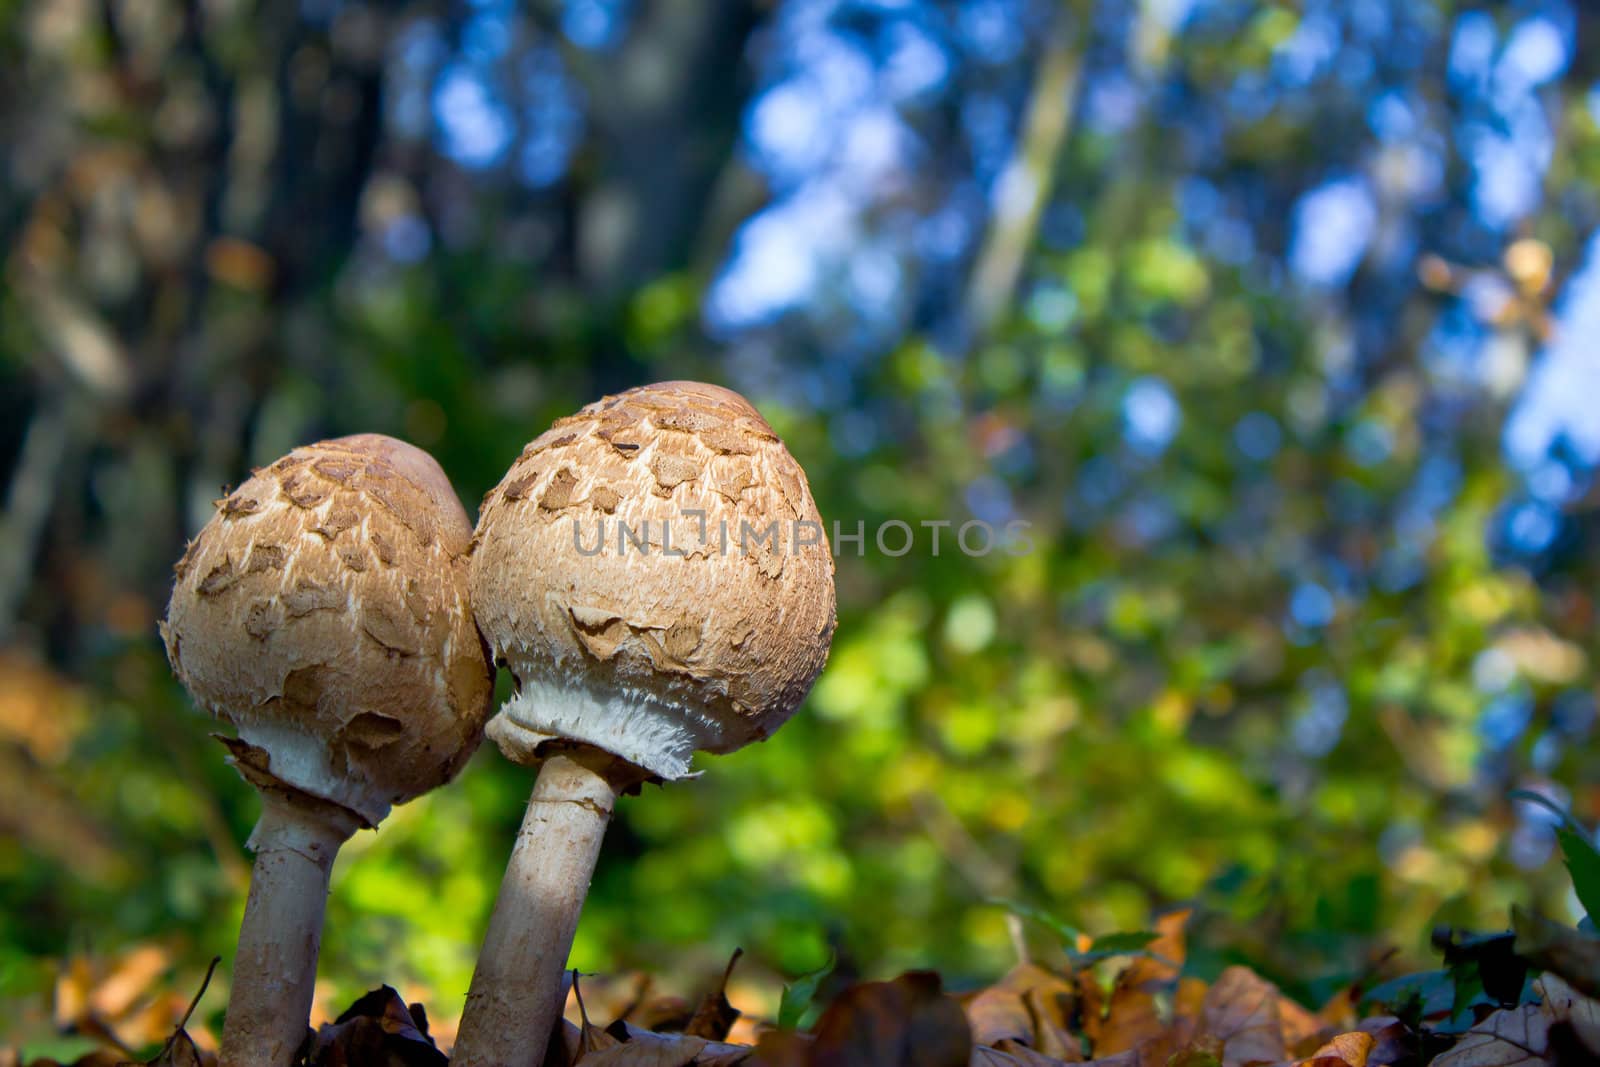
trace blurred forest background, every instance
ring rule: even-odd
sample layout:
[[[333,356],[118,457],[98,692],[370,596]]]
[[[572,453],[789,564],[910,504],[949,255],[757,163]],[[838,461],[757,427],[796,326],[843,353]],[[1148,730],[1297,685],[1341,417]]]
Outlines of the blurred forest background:
[[[1313,998],[1393,947],[1423,965],[1432,922],[1501,927],[1512,900],[1575,918],[1546,811],[1507,795],[1527,788],[1600,819],[1596,613],[1600,551],[1600,11],[1574,0],[1489,4],[1433,0],[561,0],[383,3],[358,0],[7,0],[0,13],[0,995],[18,1003],[50,985],[61,957],[138,955],[188,995],[210,956],[232,951],[257,804],[169,672],[155,635],[175,560],[222,490],[300,442],[367,429],[399,435],[437,454],[471,511],[527,439],[600,393],[667,377],[709,378],[747,392],[788,441],[830,522],[1028,520],[1036,551],[972,558],[927,540],[902,557],[848,547],[839,561],[840,625],[830,664],[803,712],[769,743],[703,765],[705,777],[623,802],[577,941],[577,965],[704,976],[742,944],[757,969],[795,975],[837,953],[850,972],[937,965],[953,983],[991,979],[1013,961],[1005,899],[1100,933],[1146,927],[1152,907],[1198,900],[1197,969],[1240,958]],[[405,807],[345,849],[335,876],[322,969],[330,1007],[387,980],[447,1018],[458,1007],[530,781],[487,745],[456,784]]]

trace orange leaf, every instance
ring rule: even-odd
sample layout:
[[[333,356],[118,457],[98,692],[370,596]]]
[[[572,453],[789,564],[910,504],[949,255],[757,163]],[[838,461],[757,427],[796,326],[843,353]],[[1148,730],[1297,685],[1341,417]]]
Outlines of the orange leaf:
[[[1158,936],[1147,948],[1149,955],[1137,957],[1117,976],[1104,1017],[1090,1032],[1095,1056],[1107,1056],[1137,1048],[1162,1036],[1167,1029],[1157,1007],[1156,996],[1176,983],[1186,954],[1185,928],[1190,912],[1182,910],[1161,917],[1156,924]]]
[[[1371,1034],[1357,1031],[1338,1035],[1315,1051],[1311,1056],[1301,1061],[1298,1067],[1366,1067],[1375,1042]]]

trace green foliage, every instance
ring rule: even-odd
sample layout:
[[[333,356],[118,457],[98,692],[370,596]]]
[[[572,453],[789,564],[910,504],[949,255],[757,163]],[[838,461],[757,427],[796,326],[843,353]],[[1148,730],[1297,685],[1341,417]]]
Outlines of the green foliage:
[[[781,1029],[797,1029],[805,1025],[808,1017],[815,1014],[815,1000],[820,986],[833,972],[837,963],[836,957],[830,957],[824,965],[784,986],[775,1023]]]
[[[1600,855],[1588,835],[1575,832],[1569,828],[1563,827],[1557,830],[1557,835],[1568,871],[1572,879],[1575,891],[1591,923],[1596,921],[1595,917],[1600,914]]]
[[[1541,794],[1518,790],[1511,793],[1511,798],[1535,804],[1552,812],[1561,821],[1555,832],[1576,896],[1584,908],[1591,927],[1596,921],[1596,916],[1600,916],[1600,852],[1594,844],[1593,835],[1566,810]]]
[[[1073,948],[1082,934],[1077,928],[1061,920],[1049,912],[1042,909],[1034,908],[1019,902],[1001,899],[992,902],[1003,907],[1012,914],[1035,923],[1055,934],[1063,948]]]

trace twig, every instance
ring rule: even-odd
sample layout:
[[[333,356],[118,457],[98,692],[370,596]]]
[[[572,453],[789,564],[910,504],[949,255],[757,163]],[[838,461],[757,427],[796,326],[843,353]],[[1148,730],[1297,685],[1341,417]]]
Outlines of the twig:
[[[1024,923],[1021,917],[1012,912],[1007,912],[1005,919],[1009,936],[1019,965],[1025,965],[1031,962],[1030,954],[1026,939]]]
[[[1014,893],[1014,879],[1007,866],[994,858],[968,831],[937,795],[925,791],[912,794],[911,804],[928,834],[958,872],[985,899],[1011,897]]]
[[[202,982],[198,990],[157,1058],[158,1062],[168,1057],[179,1036],[184,1034],[187,1025],[207,990],[217,967],[221,959],[220,955],[212,958]]]

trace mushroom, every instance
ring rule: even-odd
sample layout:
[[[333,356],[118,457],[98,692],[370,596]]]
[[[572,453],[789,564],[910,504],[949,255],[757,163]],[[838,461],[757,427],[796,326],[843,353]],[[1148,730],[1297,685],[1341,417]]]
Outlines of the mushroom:
[[[359,828],[374,828],[390,809],[449,780],[479,744],[492,697],[492,673],[467,600],[469,525],[464,511],[438,464],[424,452],[392,438],[367,433],[306,446],[260,470],[224,500],[181,558],[161,632],[172,668],[198,704],[235,727],[237,737],[219,737],[240,774],[261,793],[264,809],[247,846],[256,852],[251,887],[240,932],[223,1035],[222,1062],[232,1067],[285,1067],[306,1035],[331,867],[339,847]]]
[[[487,729],[506,758],[540,768],[471,984],[452,1060],[458,1067],[515,1067],[539,1061],[562,1008],[562,976],[583,902],[617,795],[647,781],[685,778],[694,752],[726,753],[768,736],[796,711],[825,662],[836,620],[833,563],[804,473],[760,414],[732,390],[694,382],[665,382],[607,397],[556,423],[527,447],[483,504],[470,565],[475,617],[498,662],[511,668],[517,689]]]

